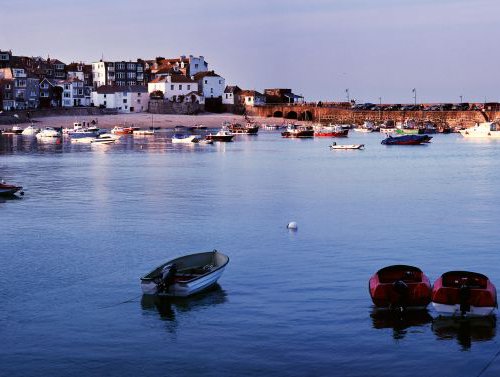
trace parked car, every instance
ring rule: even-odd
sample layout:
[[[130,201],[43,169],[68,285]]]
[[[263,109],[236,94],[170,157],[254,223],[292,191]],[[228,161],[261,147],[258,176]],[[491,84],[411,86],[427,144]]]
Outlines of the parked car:
[[[385,110],[390,111],[400,110],[401,106],[401,104],[392,104],[394,105],[390,105],[386,107],[385,106]]]
[[[423,109],[426,111],[440,111],[441,109],[441,105],[433,105],[429,106]]]
[[[446,104],[441,104],[440,106],[440,110],[445,111],[447,111],[452,110],[453,106],[453,104],[449,104],[450,103]]]
[[[461,103],[453,105],[452,109],[455,110],[459,110],[463,111],[465,110],[469,110],[469,103]]]

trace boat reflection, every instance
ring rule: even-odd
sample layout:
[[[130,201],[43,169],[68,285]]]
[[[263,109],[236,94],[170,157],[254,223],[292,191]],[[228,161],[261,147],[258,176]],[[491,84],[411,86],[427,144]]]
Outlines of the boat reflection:
[[[198,310],[208,308],[227,302],[227,294],[217,283],[209,290],[186,298],[174,297],[164,297],[147,295],[143,295],[141,301],[141,306],[144,311],[157,312],[159,313],[161,319],[166,321],[175,322],[179,314],[194,310]]]
[[[432,318],[427,309],[419,310],[408,310],[404,311],[390,310],[383,310],[374,308],[369,316],[372,318],[372,326],[376,329],[392,329],[393,333],[392,335],[394,339],[399,340],[404,338],[409,328],[414,327],[419,327],[428,324],[432,322]]]
[[[462,350],[467,350],[471,348],[473,342],[490,341],[496,336],[496,315],[491,316],[466,318],[454,317],[439,317],[435,319],[432,324],[432,330],[438,339],[449,340],[456,339]]]

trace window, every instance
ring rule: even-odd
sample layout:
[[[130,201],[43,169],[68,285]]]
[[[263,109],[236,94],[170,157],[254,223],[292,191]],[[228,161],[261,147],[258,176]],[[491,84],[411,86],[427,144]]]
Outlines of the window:
[[[47,83],[43,83],[42,85],[41,83],[41,88],[44,89],[48,89],[48,84]]]
[[[66,98],[70,98],[71,97],[70,93],[66,92],[64,94],[65,99]]]
[[[208,84],[208,81],[206,80],[203,82],[206,84]]]
[[[103,105],[106,106],[107,102],[106,104],[106,101],[103,101]]]
[[[44,92],[41,92],[40,94],[40,98],[41,97],[47,98],[48,97],[48,93]]]
[[[141,100],[139,99],[137,99],[137,103],[141,103]]]
[[[228,99],[229,98],[227,93],[226,95],[225,93],[225,98]]]
[[[137,96],[141,96],[141,93],[137,93]]]
[[[104,94],[103,97],[106,98],[106,94]]]
[[[179,90],[182,90],[182,85],[179,85]]]
[[[171,89],[173,92],[174,88],[174,85],[171,85]]]
[[[5,89],[11,89],[11,85],[10,84],[6,84],[5,87]]]
[[[69,84],[65,84],[64,86],[64,90],[69,90],[70,89],[70,85]]]
[[[127,103],[127,99],[123,99],[123,102],[124,104]]]
[[[35,91],[31,91],[30,95],[31,97],[35,97],[36,95]]]
[[[196,68],[198,68],[198,64],[196,62],[195,67]]]
[[[222,84],[222,80],[219,80],[219,84]]]
[[[191,85],[188,84],[187,86],[187,90],[190,90]]]
[[[213,88],[210,88],[210,93],[213,93]]]

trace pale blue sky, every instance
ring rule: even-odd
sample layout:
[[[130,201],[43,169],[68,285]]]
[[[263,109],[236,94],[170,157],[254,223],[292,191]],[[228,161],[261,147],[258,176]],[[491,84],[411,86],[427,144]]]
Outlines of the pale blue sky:
[[[221,0],[160,1],[102,0],[73,1],[68,0],[0,0],[0,17],[2,28],[0,35],[0,49],[12,49],[15,54],[50,56],[69,62],[73,60],[96,61],[104,54],[105,59],[120,59],[153,58],[157,56],[175,57],[184,54],[204,55],[211,67],[225,77],[228,84],[237,84],[244,88],[261,90],[268,87],[290,87],[310,100],[341,100],[345,98],[345,89],[349,87],[351,96],[362,102],[377,102],[380,95],[383,102],[412,102],[412,87],[417,88],[418,100],[426,102],[439,101],[458,102],[461,94],[465,101],[500,101],[498,86],[500,75],[499,69],[500,1],[494,0],[258,0],[251,1]]]

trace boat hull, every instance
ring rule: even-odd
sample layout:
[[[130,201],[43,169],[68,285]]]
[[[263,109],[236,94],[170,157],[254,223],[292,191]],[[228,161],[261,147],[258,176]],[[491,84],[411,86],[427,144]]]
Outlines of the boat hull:
[[[313,138],[314,136],[314,131],[312,130],[303,130],[305,131],[292,132],[286,131],[281,134],[283,138]]]
[[[0,196],[9,196],[13,195],[17,192],[23,189],[22,188],[21,186],[17,186],[5,184],[0,184]]]
[[[369,280],[369,291],[373,304],[380,308],[387,308],[400,307],[417,309],[426,307],[431,302],[431,286],[428,277],[419,269],[413,266],[399,265],[392,265],[384,268],[376,272]]]
[[[394,137],[390,136],[383,140],[382,140],[381,144],[386,145],[418,145],[431,142],[432,137],[425,135],[405,135],[401,136]]]
[[[486,316],[491,314],[497,306],[497,295],[495,286],[489,280],[486,276],[478,273],[465,271],[450,271],[438,278],[434,284],[432,294],[432,305],[440,315],[447,316]]]
[[[344,131],[336,132],[320,132],[322,131],[316,132],[314,133],[314,137],[334,137],[339,138],[344,137],[348,137],[348,130],[342,130]]]
[[[216,251],[212,252],[193,254],[174,259],[160,266],[145,276],[141,278],[141,288],[144,295],[152,295],[178,297],[186,297],[206,290],[216,284],[218,280],[222,275],[229,261],[227,256]],[[158,283],[158,279],[164,271],[164,268],[174,265],[180,270],[175,274],[174,281],[165,288],[160,291]],[[199,269],[208,263],[212,265],[211,269],[194,278],[190,277],[185,277],[185,272],[193,268]]]
[[[234,136],[235,135],[207,135],[205,139],[219,142],[230,142],[233,140]]]
[[[236,134],[257,135],[258,133],[259,127],[255,126],[256,127],[229,127],[229,130],[235,134]]]
[[[364,148],[364,144],[355,145],[357,144],[353,145],[332,145],[329,147],[333,150],[359,150]]]

